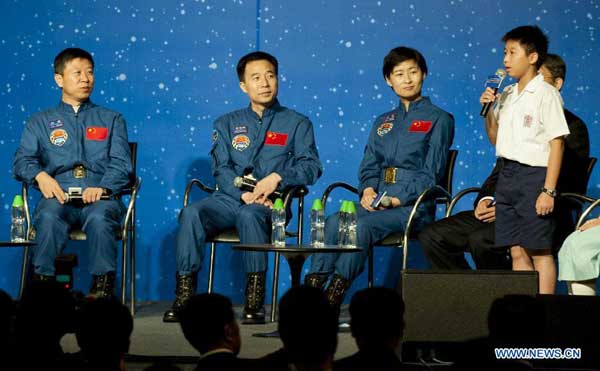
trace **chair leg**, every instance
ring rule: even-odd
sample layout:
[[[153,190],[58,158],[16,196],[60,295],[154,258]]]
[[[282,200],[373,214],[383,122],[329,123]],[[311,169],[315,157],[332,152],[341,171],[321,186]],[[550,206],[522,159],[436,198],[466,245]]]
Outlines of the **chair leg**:
[[[303,219],[304,211],[303,213],[304,207],[304,196],[300,196],[298,199],[298,220],[297,243],[298,245],[302,245],[303,235]]]
[[[210,256],[209,267],[208,288],[208,293],[212,293],[213,292],[214,274],[215,261],[216,253],[216,243],[212,242],[211,243]]]
[[[276,251],[274,259],[274,270],[273,281],[271,307],[270,321],[275,323],[276,319],[277,297],[278,291],[279,269],[280,253]]]
[[[374,261],[373,263],[374,257],[374,249],[373,247],[369,247],[368,254],[368,288],[372,288],[373,286],[373,271]]]
[[[132,227],[130,235],[130,249],[129,253],[130,265],[130,312],[133,317],[135,313],[136,294],[135,293],[136,276],[135,261],[135,227],[132,223]],[[135,216],[135,212],[131,215]]]
[[[29,264],[29,248],[28,246],[24,247],[24,248],[21,272],[20,280],[19,293],[18,298],[21,299],[25,287]]]
[[[127,268],[128,246],[128,242],[129,236],[125,235],[127,236],[123,236],[122,245],[122,256],[121,279],[121,301],[123,305],[126,305],[126,294]]]

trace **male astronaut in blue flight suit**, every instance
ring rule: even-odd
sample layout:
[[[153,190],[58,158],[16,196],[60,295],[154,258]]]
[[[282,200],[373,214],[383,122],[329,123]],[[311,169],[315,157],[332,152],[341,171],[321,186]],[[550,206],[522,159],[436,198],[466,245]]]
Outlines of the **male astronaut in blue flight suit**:
[[[17,180],[24,181],[39,188],[43,196],[39,202],[34,213],[33,222],[36,244],[33,249],[34,280],[53,280],[55,272],[54,261],[67,244],[69,228],[74,224],[80,225],[87,236],[90,259],[90,271],[93,276],[92,284],[89,294],[92,298],[113,295],[117,252],[117,233],[124,211],[124,206],[120,200],[100,199],[104,195],[116,194],[129,183],[132,165],[125,121],[119,113],[96,105],[89,100],[94,84],[94,62],[90,52],[77,48],[69,48],[59,52],[54,61],[55,82],[62,90],[62,97],[58,106],[36,114],[27,121],[13,163],[13,173]],[[66,202],[65,193],[72,187],[81,189],[81,202]]]
[[[195,292],[197,284],[197,274],[201,266],[206,238],[224,229],[237,228],[242,244],[269,243],[272,202],[269,198],[275,190],[297,185],[313,185],[323,171],[315,144],[312,124],[308,118],[279,104],[276,98],[278,90],[278,61],[272,56],[263,52],[253,52],[241,58],[236,67],[241,90],[249,96],[250,106],[219,117],[214,124],[212,155],[212,171],[219,189],[209,197],[191,204],[181,212],[177,237],[177,251],[176,298],[171,309],[164,313],[163,321],[168,322],[178,321],[178,312]],[[265,274],[267,267],[267,253],[244,252],[244,262],[247,275],[244,323],[264,323]],[[235,177],[252,174],[258,181],[253,193],[235,187],[233,183]]]
[[[452,116],[421,95],[422,86],[427,72],[427,67],[424,57],[415,48],[399,47],[390,51],[384,60],[383,73],[386,82],[400,98],[400,105],[394,110],[380,115],[376,120],[370,133],[358,174],[359,182],[360,205],[357,209],[357,245],[363,250],[350,254],[313,254],[310,271],[305,278],[305,284],[322,288],[332,275],[326,292],[330,303],[339,309],[345,293],[352,281],[362,272],[368,249],[385,238],[390,233],[403,230],[415,201],[424,190],[439,183],[444,174],[447,156],[454,136],[454,120]],[[338,213],[326,218],[325,243],[331,245],[338,244]],[[434,219],[434,204],[427,201],[416,213],[417,230]],[[377,194],[385,191],[391,198],[391,207],[373,209],[371,204]]]

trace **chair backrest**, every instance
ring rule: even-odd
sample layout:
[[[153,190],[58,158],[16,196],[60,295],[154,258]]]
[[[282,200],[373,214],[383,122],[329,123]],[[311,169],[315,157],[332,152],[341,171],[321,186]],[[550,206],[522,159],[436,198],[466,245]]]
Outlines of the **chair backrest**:
[[[128,142],[131,153],[132,165],[132,179],[136,180],[135,179],[137,174],[137,142]]]
[[[589,182],[589,180],[590,178],[596,163],[597,163],[597,158],[593,157],[589,157],[586,171],[585,180],[584,185],[585,183],[586,189],[587,189]]]
[[[453,174],[456,161],[458,154],[458,150],[450,149],[448,155],[446,165],[445,174],[441,180],[439,185],[445,188],[448,193],[452,194]]]
[[[136,182],[137,178],[137,142],[128,142],[130,151],[131,152],[132,170],[129,181],[128,185],[120,193],[120,195],[131,195],[132,189]]]

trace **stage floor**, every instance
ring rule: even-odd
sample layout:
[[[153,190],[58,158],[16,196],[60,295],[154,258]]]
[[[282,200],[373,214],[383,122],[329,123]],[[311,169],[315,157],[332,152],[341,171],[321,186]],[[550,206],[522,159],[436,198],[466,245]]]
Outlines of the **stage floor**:
[[[193,358],[198,356],[197,351],[191,347],[185,339],[178,323],[162,323],[162,313],[169,308],[171,302],[152,302],[138,304],[136,314],[134,318],[134,328],[131,340],[130,350],[127,364],[128,370],[142,370],[152,363],[144,356],[158,356],[163,357],[168,361],[172,360],[183,370],[194,370]],[[251,334],[274,331],[277,327],[277,323],[270,323],[263,325],[240,325],[242,340],[242,348],[239,357],[248,358],[258,358],[279,349],[282,345],[280,338],[261,338],[252,336]],[[354,340],[349,332],[339,333],[336,358],[341,358],[352,354],[357,351]],[[62,340],[63,351],[71,353],[79,351],[74,334],[68,334]],[[242,306],[238,306],[234,309],[241,318]],[[342,320],[347,319],[347,312],[342,310]],[[270,309],[267,305],[267,314]]]

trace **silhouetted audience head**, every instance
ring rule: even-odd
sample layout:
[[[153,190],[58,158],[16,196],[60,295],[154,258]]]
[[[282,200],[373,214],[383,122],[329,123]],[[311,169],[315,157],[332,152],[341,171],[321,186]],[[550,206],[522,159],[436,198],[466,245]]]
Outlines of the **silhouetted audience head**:
[[[79,317],[79,325],[76,335],[77,341],[89,369],[101,369],[105,370],[118,369],[123,361],[123,356],[129,351],[130,337],[133,330],[133,319],[127,308],[115,297],[106,297],[85,303],[82,307]]]
[[[231,350],[234,354],[238,354],[240,350],[241,344],[240,329],[236,321],[231,301],[226,297],[222,295],[213,293],[206,293],[197,295],[191,298],[181,311],[180,316],[180,324],[185,337],[193,347],[203,354],[215,349],[224,348]]]
[[[46,363],[63,355],[59,340],[67,333],[75,331],[76,302],[69,290],[56,282],[48,281],[33,281],[28,283],[18,306],[15,327],[17,347],[28,356],[23,361],[34,363]]]
[[[281,299],[279,305],[279,317],[278,328],[288,359],[300,370],[319,370],[323,365],[327,365],[332,361],[336,350],[338,325],[336,311],[329,303],[324,292],[315,287],[299,286],[290,289]]]
[[[4,347],[11,341],[12,335],[12,324],[15,311],[15,304],[11,297],[7,293],[0,289],[0,347]]]
[[[382,287],[375,287],[358,291],[351,299],[349,310],[351,318],[351,327],[352,335],[355,339],[359,349],[368,348],[387,347],[396,348],[399,344],[403,334],[404,326],[403,316],[404,312],[404,304],[402,299],[398,293],[394,290]]]
[[[540,343],[544,334],[545,320],[545,310],[541,302],[534,297],[525,295],[508,295],[494,301],[490,310],[488,318],[489,337],[492,342],[501,345],[505,345],[513,347],[520,346],[533,346]]]

